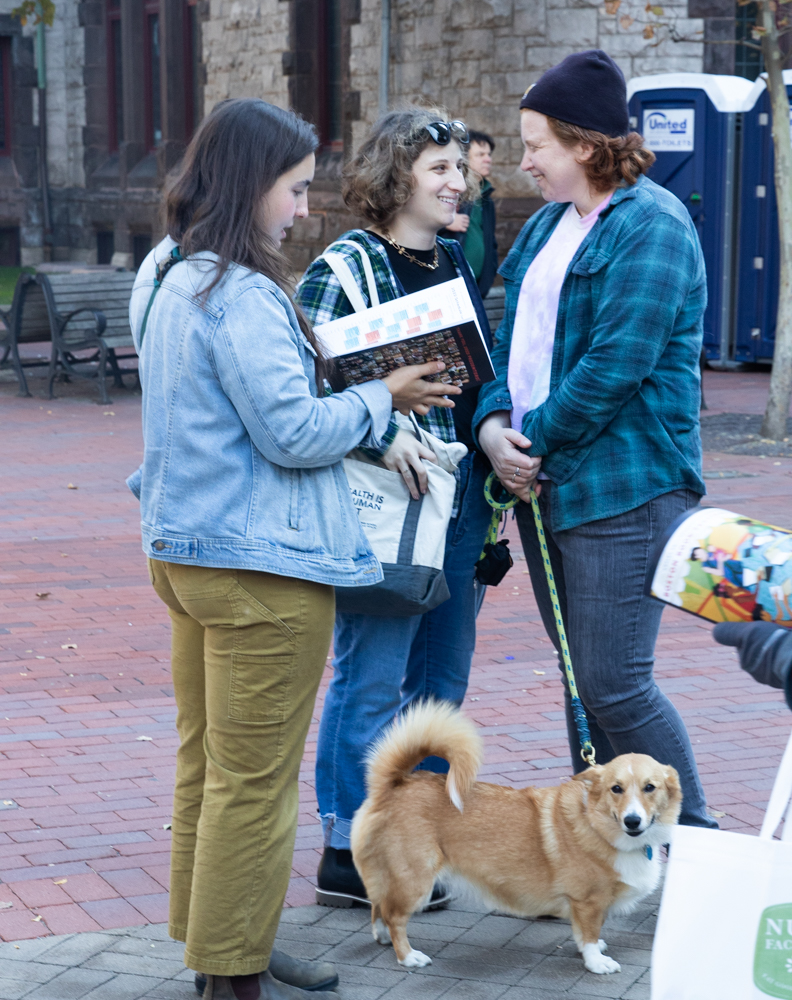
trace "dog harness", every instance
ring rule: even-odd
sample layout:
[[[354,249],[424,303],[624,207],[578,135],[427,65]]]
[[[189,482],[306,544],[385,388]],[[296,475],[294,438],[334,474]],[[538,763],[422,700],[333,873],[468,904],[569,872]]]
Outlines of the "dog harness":
[[[573,713],[581,749],[581,757],[588,766],[593,766],[596,762],[595,750],[592,744],[586,712],[578,693],[555,581],[537,496],[533,488],[530,489],[531,506],[538,537],[557,629],[567,683],[569,688]],[[498,501],[493,498],[492,488],[497,476],[492,471],[487,478],[484,490],[487,501],[494,510],[493,524],[497,538],[497,524],[503,511],[513,508],[520,501],[515,495],[506,501]]]

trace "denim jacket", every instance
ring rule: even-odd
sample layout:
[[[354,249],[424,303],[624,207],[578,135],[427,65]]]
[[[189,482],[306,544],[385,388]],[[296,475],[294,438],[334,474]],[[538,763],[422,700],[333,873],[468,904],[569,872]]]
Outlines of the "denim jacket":
[[[627,512],[664,493],[680,489],[707,493],[701,476],[700,405],[700,360],[706,292],[704,260],[697,234],[687,210],[675,196],[643,176],[634,185],[618,189],[571,260],[560,294],[548,399],[525,415],[521,432],[532,441],[529,454],[542,457],[542,469],[553,482],[550,522],[557,532]],[[474,420],[474,433],[490,412],[513,409],[508,388],[509,353],[518,298],[524,274],[557,225],[568,205],[549,203],[527,221],[500,269],[506,289],[504,318],[498,330],[492,359],[498,378],[482,387]]]
[[[153,301],[142,345],[139,333],[154,284],[156,265],[176,244],[168,237],[150,253],[139,270],[130,304],[130,320],[140,361],[144,447],[143,465],[126,481],[140,501],[143,550],[151,558],[186,564],[257,570],[333,585],[368,585],[382,580],[381,568],[358,524],[341,459],[361,443],[375,447],[389,425],[393,399],[382,381],[372,381],[327,398],[316,397],[313,349],[302,333],[289,298],[269,278],[234,264],[202,307],[195,295],[209,281],[215,256],[206,252],[172,267]]]

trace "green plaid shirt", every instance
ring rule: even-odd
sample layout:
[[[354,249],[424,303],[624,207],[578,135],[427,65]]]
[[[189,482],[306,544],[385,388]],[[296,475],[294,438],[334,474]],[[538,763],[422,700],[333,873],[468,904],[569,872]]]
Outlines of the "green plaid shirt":
[[[699,422],[700,392],[699,361],[707,293],[704,259],[696,230],[687,210],[675,196],[643,176],[632,186],[618,189],[570,263],[560,294],[548,398],[524,417],[522,431],[533,443],[527,453],[542,457],[542,468],[555,484],[551,497],[552,530],[561,531],[630,511],[667,492],[686,489],[702,495],[707,492],[701,475],[702,457]],[[506,287],[504,316],[491,357],[498,377],[481,389],[473,424],[475,433],[489,413],[513,409],[508,388],[509,355],[518,298],[526,271],[557,225],[567,206],[550,202],[527,221],[500,269]]]
[[[295,297],[313,326],[319,325],[352,314],[354,310],[338,279],[327,263],[320,257],[311,263],[297,286]],[[332,250],[345,258],[368,305],[372,306],[367,291],[367,285],[360,254],[367,253],[372,266],[380,302],[390,301],[404,295],[393,272],[385,249],[379,241],[362,230],[352,230],[343,234],[339,239],[359,244],[361,248],[358,252],[348,245],[334,246]],[[415,414],[418,423],[428,432],[446,442],[456,441],[452,410],[433,406],[425,416]],[[455,241],[438,237],[437,243],[448,250],[454,261],[457,273],[462,276],[457,251],[459,244]],[[379,454],[384,453],[392,442],[398,428],[393,419],[379,448]]]

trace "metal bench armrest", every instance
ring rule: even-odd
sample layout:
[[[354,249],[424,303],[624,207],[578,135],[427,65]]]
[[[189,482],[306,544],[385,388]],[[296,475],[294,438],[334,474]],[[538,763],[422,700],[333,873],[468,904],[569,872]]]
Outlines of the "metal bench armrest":
[[[84,307],[60,316],[60,329],[59,333],[62,335],[68,323],[76,316],[82,313],[88,312],[93,314],[96,324],[95,336],[101,336],[106,328],[107,322],[104,312],[90,307]]]

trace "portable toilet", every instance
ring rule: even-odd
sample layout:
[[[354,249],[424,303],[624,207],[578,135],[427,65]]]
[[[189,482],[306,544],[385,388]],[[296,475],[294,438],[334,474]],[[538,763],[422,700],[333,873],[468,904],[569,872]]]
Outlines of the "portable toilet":
[[[738,287],[735,335],[735,360],[747,362],[771,362],[773,357],[779,288],[779,243],[770,101],[763,73],[757,80],[748,98],[743,120],[740,193]],[[787,92],[792,100],[792,70],[783,73]]]
[[[700,238],[707,270],[708,303],[704,319],[704,347],[709,360],[731,361],[734,324],[734,293],[736,277],[736,191],[739,145],[738,134],[742,112],[754,84],[742,77],[697,73],[669,73],[630,79],[627,86],[631,127],[643,135],[647,147],[655,153],[656,161],[648,173],[650,178],[676,195],[689,211]]]

